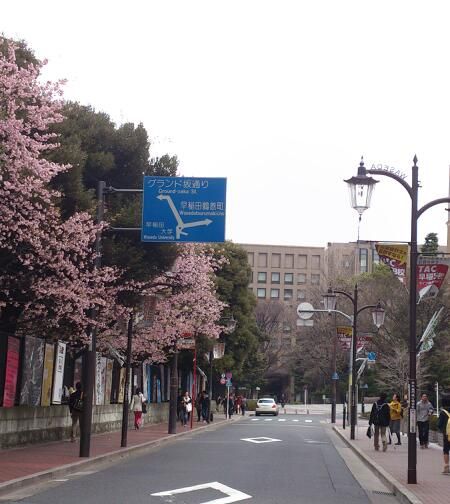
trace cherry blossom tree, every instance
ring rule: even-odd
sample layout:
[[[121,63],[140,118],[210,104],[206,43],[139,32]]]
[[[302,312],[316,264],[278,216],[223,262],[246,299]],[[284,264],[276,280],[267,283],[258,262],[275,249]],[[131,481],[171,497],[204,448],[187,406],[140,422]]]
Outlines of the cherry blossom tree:
[[[95,254],[92,246],[99,228],[87,213],[77,213],[63,223],[57,204],[60,193],[49,189],[49,183],[57,174],[67,170],[69,166],[47,161],[45,154],[58,147],[55,135],[48,132],[49,126],[62,120],[60,109],[62,105],[61,83],[40,82],[40,71],[45,62],[19,67],[16,61],[15,46],[10,43],[5,54],[0,53],[0,329],[7,332],[24,331],[70,338],[84,340],[88,324],[106,327],[111,323],[112,309],[117,293],[118,272],[113,268],[94,268]],[[95,321],[89,315],[90,309],[99,306],[101,316]]]
[[[212,339],[217,339],[222,332],[226,332],[226,328],[220,324],[221,312],[227,305],[217,298],[214,274],[224,263],[224,259],[215,257],[212,251],[204,246],[190,244],[179,246],[179,254],[170,272],[162,274],[141,289],[141,295],[146,296],[153,296],[157,298],[153,311],[151,324],[147,327],[136,329],[133,344],[134,358],[141,360],[164,361],[169,353],[174,350],[178,339],[188,335],[192,337],[202,335]],[[114,339],[114,345],[125,349],[127,339],[123,336]],[[109,336],[106,331],[103,336]]]

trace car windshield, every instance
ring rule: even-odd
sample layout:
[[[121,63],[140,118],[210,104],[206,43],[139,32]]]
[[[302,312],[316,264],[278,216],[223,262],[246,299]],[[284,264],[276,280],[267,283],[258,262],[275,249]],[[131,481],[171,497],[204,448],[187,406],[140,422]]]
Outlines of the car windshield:
[[[261,403],[274,403],[274,400],[272,399],[262,399],[257,402]]]

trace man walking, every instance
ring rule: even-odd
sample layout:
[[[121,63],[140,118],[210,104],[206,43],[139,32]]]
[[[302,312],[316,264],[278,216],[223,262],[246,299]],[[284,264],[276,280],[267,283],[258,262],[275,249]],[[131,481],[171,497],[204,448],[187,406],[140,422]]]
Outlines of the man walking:
[[[374,425],[374,447],[377,452],[380,446],[379,444],[379,440],[380,434],[384,453],[387,449],[387,445],[386,430],[389,425],[390,421],[390,409],[389,405],[386,401],[387,394],[381,393],[379,399],[373,404],[369,420],[369,426]]]
[[[72,421],[71,432],[71,436],[70,438],[71,442],[75,442],[76,437],[77,433],[77,425],[81,423],[82,407],[82,386],[80,382],[77,382],[75,386],[75,391],[71,393],[69,399],[69,403],[68,403]]]
[[[450,430],[448,426],[450,421],[450,396],[447,394],[442,396],[442,408],[439,416],[438,425],[438,429],[442,432],[443,436],[443,446],[444,468],[442,474],[446,475],[450,475],[449,461],[450,443]]]
[[[427,394],[422,394],[421,399],[417,404],[416,408],[417,410],[417,423],[419,434],[419,441],[421,449],[428,448],[429,428],[429,418],[432,414],[434,409],[432,405],[428,399]]]

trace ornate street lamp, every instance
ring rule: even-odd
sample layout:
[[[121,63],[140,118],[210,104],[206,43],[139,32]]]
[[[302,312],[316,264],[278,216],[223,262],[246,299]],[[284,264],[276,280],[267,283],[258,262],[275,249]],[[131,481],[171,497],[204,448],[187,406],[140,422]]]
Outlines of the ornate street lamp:
[[[360,220],[364,211],[370,207],[371,198],[375,185],[378,181],[366,175],[366,171],[364,164],[363,157],[361,157],[361,161],[359,166],[357,176],[354,176],[344,181],[348,184],[350,196],[351,206],[358,212]]]
[[[411,171],[411,185],[396,173],[378,169],[366,170],[362,159],[359,167],[357,176],[344,181],[349,185],[352,198],[351,203],[352,207],[358,211],[360,218],[362,213],[370,206],[370,199],[374,185],[377,181],[367,176],[367,174],[385,176],[393,179],[403,186],[411,200],[411,227],[410,250],[410,278],[409,301],[409,389],[408,393],[409,405],[408,454],[408,466],[407,481],[411,484],[417,483],[416,411],[416,353],[417,339],[416,330],[417,316],[416,312],[417,294],[417,259],[418,255],[417,240],[417,223],[420,216],[427,210],[439,204],[450,202],[450,198],[446,197],[433,200],[418,209],[418,191],[419,187],[417,157],[414,156]]]
[[[378,328],[379,328],[384,324],[385,318],[385,311],[380,302],[379,301],[377,305],[376,306],[372,311],[372,316],[374,325]]]
[[[322,295],[324,308],[324,309],[330,312],[334,311],[336,309],[336,305],[337,297],[336,295],[330,287],[326,293]]]

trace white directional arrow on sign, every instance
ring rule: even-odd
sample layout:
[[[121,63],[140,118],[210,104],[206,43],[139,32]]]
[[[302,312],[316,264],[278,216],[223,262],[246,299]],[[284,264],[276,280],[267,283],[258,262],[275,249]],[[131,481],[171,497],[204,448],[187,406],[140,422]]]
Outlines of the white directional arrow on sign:
[[[158,195],[157,197],[160,201],[165,200],[168,202],[169,206],[172,211],[177,222],[176,231],[176,238],[179,239],[181,235],[187,235],[189,234],[183,231],[185,228],[189,228],[201,226],[206,226],[210,225],[213,221],[209,219],[204,219],[202,220],[185,223],[182,219],[171,197],[167,195]]]

